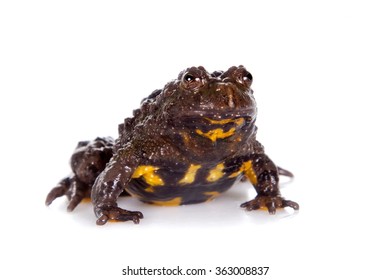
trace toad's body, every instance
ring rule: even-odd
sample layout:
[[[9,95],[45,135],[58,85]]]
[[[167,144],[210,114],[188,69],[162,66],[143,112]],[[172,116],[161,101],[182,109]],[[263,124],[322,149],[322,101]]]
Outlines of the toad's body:
[[[161,90],[157,90],[142,102],[140,109],[134,111],[134,117],[126,119],[119,127],[119,137],[115,144],[114,155],[97,178],[92,188],[92,199],[99,224],[103,224],[110,220],[132,220],[137,223],[142,216],[140,212],[127,211],[118,207],[116,201],[118,197],[124,190],[145,202],[160,205],[178,205],[203,202],[211,199],[230,188],[238,180],[245,176],[254,186],[258,194],[256,198],[241,206],[249,210],[265,207],[273,214],[276,208],[288,206],[298,210],[298,204],[284,199],[280,196],[278,185],[278,169],[265,154],[262,145],[255,139],[256,133],[255,121],[257,109],[251,88],[252,76],[243,66],[230,68],[225,72],[208,73],[203,67],[192,67],[180,73],[178,78],[169,83]],[[48,195],[48,204],[57,197]]]
[[[239,163],[227,161],[216,162],[208,163],[175,164],[164,162],[154,165],[140,165],[135,171],[130,182],[125,188],[130,194],[141,199],[142,201],[158,205],[177,205],[203,202],[212,199],[232,186],[234,182],[244,174],[249,175],[252,180],[256,180],[251,160]]]

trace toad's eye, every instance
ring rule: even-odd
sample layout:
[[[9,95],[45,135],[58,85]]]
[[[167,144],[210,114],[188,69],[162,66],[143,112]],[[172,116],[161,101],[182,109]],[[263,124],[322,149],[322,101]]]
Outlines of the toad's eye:
[[[187,74],[183,75],[182,81],[182,85],[187,89],[193,89],[201,86],[202,85],[202,81],[200,77],[194,76],[196,75],[189,73],[185,73]]]
[[[190,83],[196,80],[196,78],[192,75],[187,73],[184,77],[183,80],[186,82]]]
[[[251,83],[253,81],[253,77],[250,72],[246,72],[243,77],[243,81]]]
[[[236,80],[239,83],[243,85],[248,88],[251,86],[253,79],[253,77],[251,73],[246,70],[243,66],[238,67],[240,68],[235,69],[233,76]]]

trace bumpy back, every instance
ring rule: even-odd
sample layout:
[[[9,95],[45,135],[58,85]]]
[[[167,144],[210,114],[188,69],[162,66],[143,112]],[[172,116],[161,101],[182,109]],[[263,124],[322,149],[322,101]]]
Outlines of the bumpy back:
[[[115,144],[115,150],[117,150],[124,146],[128,142],[130,141],[133,135],[135,125],[142,123],[144,119],[154,112],[156,109],[155,105],[155,101],[157,97],[163,90],[159,89],[152,92],[149,96],[145,98],[141,101],[140,108],[133,111],[133,117],[126,118],[123,123],[119,124],[118,129],[119,136]]]

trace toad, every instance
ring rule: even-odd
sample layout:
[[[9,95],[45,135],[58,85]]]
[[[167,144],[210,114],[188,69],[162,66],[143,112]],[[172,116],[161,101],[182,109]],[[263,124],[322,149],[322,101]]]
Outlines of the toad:
[[[299,206],[296,202],[284,199],[279,192],[279,175],[293,176],[289,171],[277,167],[265,153],[264,148],[256,139],[256,122],[257,108],[251,85],[254,77],[242,66],[230,68],[226,71],[207,72],[203,67],[191,67],[181,72],[176,79],[166,84],[163,89],[155,91],[142,101],[140,108],[133,112],[133,117],[126,119],[119,127],[119,136],[115,143],[109,160],[101,153],[101,163],[87,179],[78,179],[80,171],[74,170],[75,175],[74,179],[66,179],[50,192],[47,199],[48,205],[57,197],[66,194],[70,197],[69,211],[73,209],[83,197],[91,196],[98,225],[103,225],[110,220],[139,222],[143,217],[142,212],[122,209],[117,204],[118,197],[125,192],[149,204],[172,206],[199,203],[211,200],[227,190],[238,180],[248,179],[258,193],[255,198],[240,205],[246,210],[267,209],[270,214],[274,214],[278,208],[290,207],[298,211]],[[91,153],[84,153],[86,163]],[[87,163],[80,168],[89,169]],[[100,162],[95,158],[92,162]]]

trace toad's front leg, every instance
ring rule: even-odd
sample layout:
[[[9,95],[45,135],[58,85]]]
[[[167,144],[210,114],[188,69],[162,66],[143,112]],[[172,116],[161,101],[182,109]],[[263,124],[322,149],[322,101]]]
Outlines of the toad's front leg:
[[[136,211],[129,211],[118,207],[117,202],[118,197],[123,191],[125,186],[131,178],[137,164],[137,160],[129,161],[130,165],[127,161],[123,162],[118,155],[113,157],[104,170],[96,180],[92,188],[91,196],[94,207],[94,211],[98,219],[97,218],[96,225],[104,225],[108,220],[123,221],[132,221],[137,224],[143,217],[143,213]]]
[[[261,152],[252,157],[245,172],[246,175],[254,186],[258,195],[252,200],[242,204],[241,207],[242,207],[249,211],[264,208],[268,209],[270,214],[275,214],[277,208],[291,207],[295,210],[299,209],[298,203],[289,200],[285,200],[281,195],[279,189],[278,167],[269,159],[267,155]]]

